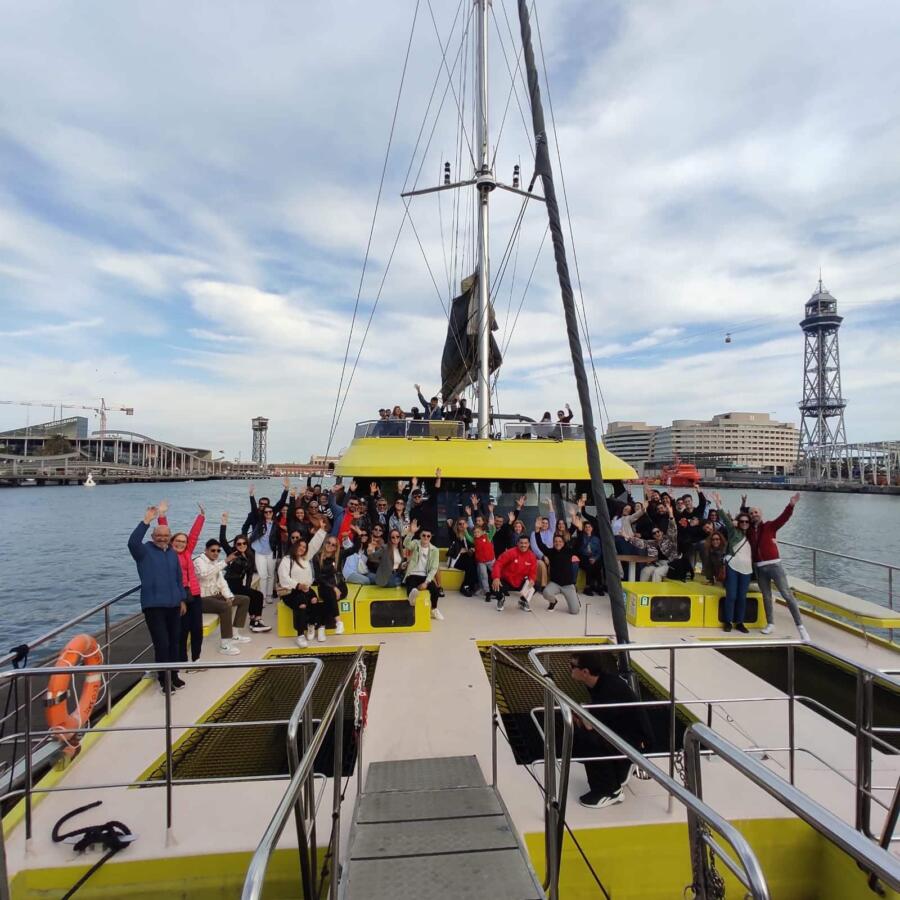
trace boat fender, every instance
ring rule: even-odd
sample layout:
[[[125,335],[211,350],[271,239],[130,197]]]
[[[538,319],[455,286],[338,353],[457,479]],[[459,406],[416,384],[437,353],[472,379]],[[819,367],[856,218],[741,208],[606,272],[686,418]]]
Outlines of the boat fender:
[[[71,687],[73,691],[73,670],[81,662],[87,665],[101,665],[104,657],[95,638],[81,633],[70,640],[55,663],[55,670],[49,680],[44,702],[47,727],[63,745],[63,753],[70,759],[75,757],[81,749],[79,732],[89,725],[91,712],[101,696],[103,688],[103,679],[101,673],[90,673],[85,678],[80,697],[76,695],[76,707],[70,714],[68,701]]]
[[[107,861],[134,841],[136,837],[124,823],[114,820],[98,825],[88,826],[61,834],[60,828],[75,816],[101,805],[102,801],[98,800],[74,809],[60,818],[53,827],[51,836],[54,843],[64,842],[73,843],[75,853],[83,853],[99,846],[106,851],[102,857],[82,875],[61,899],[68,900]]]

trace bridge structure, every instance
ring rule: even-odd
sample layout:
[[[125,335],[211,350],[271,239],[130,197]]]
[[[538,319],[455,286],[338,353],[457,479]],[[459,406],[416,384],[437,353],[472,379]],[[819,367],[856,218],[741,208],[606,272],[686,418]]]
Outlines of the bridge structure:
[[[94,482],[173,481],[258,477],[263,474],[257,465],[236,464],[221,457],[213,457],[212,451],[179,446],[132,431],[106,430],[83,437],[77,436],[69,440],[66,452],[43,453],[44,448],[54,436],[29,434],[27,444],[12,432],[0,437],[0,485],[82,483],[90,476]]]

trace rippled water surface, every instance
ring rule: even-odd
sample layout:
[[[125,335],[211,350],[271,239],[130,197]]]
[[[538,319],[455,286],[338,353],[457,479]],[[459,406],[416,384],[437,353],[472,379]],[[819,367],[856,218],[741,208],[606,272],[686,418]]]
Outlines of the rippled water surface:
[[[86,609],[136,584],[136,569],[126,547],[127,538],[148,506],[165,497],[170,501],[170,521],[173,528],[187,530],[196,514],[198,501],[205,505],[208,519],[202,538],[217,537],[221,512],[231,513],[230,536],[240,527],[248,509],[248,481],[217,481],[173,484],[103,485],[90,489],[77,486],[0,489],[0,527],[5,538],[0,544],[0,594],[1,650],[41,634]],[[866,495],[804,493],[793,517],[779,535],[788,541],[900,565],[900,498]],[[887,605],[888,583],[885,570],[818,555],[818,581]],[[785,491],[755,491],[750,502],[761,507],[767,518],[779,514],[790,496]],[[782,546],[783,556],[793,573],[808,578],[812,575],[811,553]],[[256,496],[280,496],[279,480],[256,481]],[[739,506],[740,491],[721,491],[726,505]],[[138,608],[136,599],[120,603],[122,616]],[[84,623],[85,630],[102,627],[101,621]],[[900,595],[900,572],[893,592]]]

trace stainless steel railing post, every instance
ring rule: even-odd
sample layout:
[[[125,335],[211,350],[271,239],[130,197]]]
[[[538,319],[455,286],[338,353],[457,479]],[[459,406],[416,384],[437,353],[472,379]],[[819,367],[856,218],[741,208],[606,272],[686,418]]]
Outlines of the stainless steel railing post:
[[[341,785],[343,765],[343,744],[344,710],[346,686],[341,691],[341,698],[334,717],[334,750],[333,773],[333,828],[330,889],[331,900],[337,900],[339,883],[341,871],[340,856],[340,822],[341,800]]]
[[[861,670],[857,672],[855,737],[856,741],[856,829],[868,837],[873,838],[870,827],[871,803],[869,795],[871,788],[871,761],[872,743],[871,739],[872,715],[871,705],[872,691],[872,680],[869,674]]]
[[[676,683],[675,668],[675,648],[670,648],[668,653],[669,658],[669,756],[668,773],[670,778],[674,778],[675,770],[676,736],[676,720],[675,687]],[[669,794],[667,800],[667,812],[671,814],[673,806],[673,796]]]
[[[550,900],[558,900],[553,887],[558,881],[558,864],[556,858],[556,817],[555,813],[556,771],[555,722],[554,697],[545,687],[544,696],[544,719],[545,723],[544,756],[545,858],[547,862],[543,887],[545,891],[549,891]]]
[[[795,646],[790,644],[787,648],[788,708],[789,765],[789,778],[791,785],[795,783]]]
[[[497,759],[497,731],[499,726],[498,719],[496,692],[496,666],[497,664],[494,645],[491,646],[491,707],[492,729],[491,733],[492,741],[492,786],[496,791],[497,785],[498,762]]]
[[[110,648],[111,644],[110,623],[110,608],[108,604],[104,607],[104,653],[108,663],[112,660],[108,659],[111,655]],[[106,716],[110,715],[112,708],[112,693],[110,687],[112,676],[106,678],[105,689],[105,698]]]
[[[817,552],[816,548],[812,548],[812,579],[813,583],[817,583]]]
[[[707,851],[703,841],[701,821],[696,812],[688,806],[687,816],[692,873],[692,884],[697,900],[706,900],[709,893]],[[699,800],[703,800],[700,746],[691,733],[687,731],[684,743],[684,758],[686,786]]]
[[[164,673],[165,717],[165,732],[166,778],[166,823],[167,833],[171,830],[173,823],[173,756],[171,723],[172,670],[166,669]]]
[[[32,798],[33,776],[31,739],[32,729],[32,704],[30,700],[30,679],[24,677],[26,702],[24,706],[24,727],[26,783],[25,806],[25,818],[26,842],[30,841],[32,836]],[[18,681],[20,676],[15,676],[14,684]]]

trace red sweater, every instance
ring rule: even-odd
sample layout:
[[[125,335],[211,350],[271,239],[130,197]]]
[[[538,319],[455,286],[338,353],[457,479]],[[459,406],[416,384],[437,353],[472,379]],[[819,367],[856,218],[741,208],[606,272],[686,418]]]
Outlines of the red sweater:
[[[495,553],[492,541],[486,534],[482,534],[474,539],[474,548],[476,561],[479,563],[486,563],[495,560]]]
[[[198,515],[195,520],[188,534],[187,545],[184,551],[176,554],[181,569],[183,586],[189,589],[191,595],[200,596],[200,587],[192,560],[192,556],[205,521],[204,515]],[[168,525],[167,517],[162,516],[158,518],[159,525]]]
[[[517,587],[521,585],[526,578],[534,582],[537,574],[537,560],[535,554],[529,549],[522,553],[518,547],[514,547],[502,553],[495,563],[492,572],[493,578],[502,578],[509,584]]]
[[[789,503],[780,515],[773,520],[761,523],[758,527],[751,525],[748,531],[748,539],[751,547],[753,563],[757,565],[776,562],[780,560],[779,550],[776,541],[776,533],[791,517],[794,507]]]

